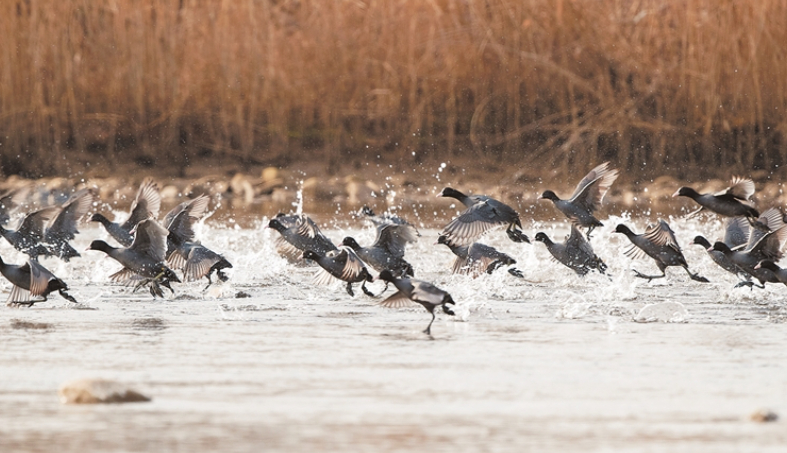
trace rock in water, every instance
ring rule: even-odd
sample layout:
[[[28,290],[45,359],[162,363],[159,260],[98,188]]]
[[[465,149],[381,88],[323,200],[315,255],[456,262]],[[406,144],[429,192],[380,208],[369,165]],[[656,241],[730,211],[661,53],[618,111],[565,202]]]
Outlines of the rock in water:
[[[99,379],[81,379],[68,382],[62,385],[59,390],[60,399],[63,404],[88,404],[111,403],[144,402],[151,401],[151,398],[129,388],[125,384],[115,381]]]

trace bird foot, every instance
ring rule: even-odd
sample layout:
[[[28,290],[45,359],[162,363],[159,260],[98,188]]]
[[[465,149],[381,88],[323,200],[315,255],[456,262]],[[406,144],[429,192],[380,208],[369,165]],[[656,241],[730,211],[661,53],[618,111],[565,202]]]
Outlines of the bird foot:
[[[62,290],[59,290],[59,294],[64,298],[69,301],[73,303],[78,303],[76,299],[70,295],[64,290],[60,289]]]
[[[530,239],[521,230],[515,229],[507,229],[506,232],[510,239],[514,242],[520,243],[524,242],[527,243],[531,243]]]
[[[698,274],[689,274],[691,279],[700,282],[707,283],[711,282],[708,279]]]
[[[508,269],[508,273],[514,276],[514,277],[523,278],[524,278],[524,276],[522,272],[518,269],[513,267]]]
[[[658,275],[659,276],[647,275],[643,274],[638,271],[634,269],[633,270],[634,272],[636,277],[646,279],[650,282],[654,279],[664,278],[666,274]]]

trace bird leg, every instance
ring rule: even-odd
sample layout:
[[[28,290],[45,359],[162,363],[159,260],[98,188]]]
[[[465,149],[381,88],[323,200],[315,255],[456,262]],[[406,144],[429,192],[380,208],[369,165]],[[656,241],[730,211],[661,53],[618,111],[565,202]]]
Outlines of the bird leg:
[[[216,271],[216,272],[218,279],[222,281],[222,282],[226,282],[227,281],[229,277],[225,274],[224,275],[223,271],[220,269]]]
[[[347,293],[351,296],[354,297],[354,293],[352,287],[352,283],[348,282],[346,288]]]
[[[371,297],[376,297],[374,294],[365,287],[366,280],[365,279],[362,283],[361,288],[363,292],[367,295]],[[387,286],[387,283],[386,284]]]
[[[531,243],[530,239],[520,230],[516,228],[515,224],[511,224],[507,229],[506,232],[510,239],[514,242],[520,243],[522,242]]]
[[[212,271],[206,275],[206,279],[207,277],[209,284],[204,287],[202,291],[204,292],[212,285],[212,281],[211,276]]]
[[[595,225],[591,225],[586,233],[586,237],[589,242],[591,239],[591,233],[596,227]]]
[[[654,276],[650,275],[646,275],[641,273],[635,269],[632,270],[635,272],[635,276],[640,278],[647,279],[649,283],[650,282],[654,279],[664,278],[667,276],[664,272],[660,275]]]
[[[683,268],[687,271],[687,272],[692,280],[699,281],[697,282],[709,283],[708,279],[699,275],[700,274],[695,274],[691,273],[687,266]]]
[[[514,277],[523,278],[524,278],[524,276],[522,272],[518,269],[514,267],[508,269],[508,273],[514,276]]]
[[[734,286],[734,288],[738,288],[744,286],[748,286],[752,291],[755,286],[764,290],[765,286],[764,284],[760,285],[757,284],[750,280],[748,281],[742,281],[738,283]]]
[[[432,314],[432,318],[429,324],[425,330],[422,332],[428,335],[431,335],[431,326],[434,320],[435,320],[435,315],[433,310],[431,313]]]
[[[683,218],[688,219],[695,217],[698,214],[705,209],[704,207],[701,207],[696,210],[689,213]]]
[[[503,261],[498,259],[489,264],[486,270],[486,274],[491,274],[500,267],[504,265]]]
[[[74,303],[78,303],[75,298],[68,294],[65,290],[61,289],[60,291],[59,289],[59,294],[64,298],[69,301]]]

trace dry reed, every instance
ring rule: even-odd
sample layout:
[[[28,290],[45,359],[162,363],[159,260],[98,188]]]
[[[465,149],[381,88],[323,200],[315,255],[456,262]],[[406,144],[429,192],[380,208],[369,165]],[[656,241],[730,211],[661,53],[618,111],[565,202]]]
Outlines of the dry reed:
[[[99,159],[184,165],[205,155],[226,156],[249,162],[286,162],[308,149],[310,157],[334,163],[378,156],[450,158],[456,156],[496,159],[506,156],[521,165],[588,167],[606,158],[639,173],[651,170],[731,167],[739,171],[787,163],[787,36],[785,0],[736,1],[590,0],[210,0],[18,0],[0,2],[0,153],[4,174],[72,172],[78,163]]]

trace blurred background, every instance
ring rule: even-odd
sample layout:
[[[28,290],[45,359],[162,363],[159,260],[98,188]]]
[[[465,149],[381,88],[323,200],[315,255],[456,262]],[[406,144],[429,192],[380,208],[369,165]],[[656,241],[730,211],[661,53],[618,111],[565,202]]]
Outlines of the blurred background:
[[[678,178],[728,177],[731,172],[770,174],[787,161],[787,26],[787,1],[736,2],[729,0],[666,1],[522,0],[258,0],[236,1],[161,0],[8,0],[0,3],[0,155],[3,176],[75,176],[124,168],[151,168],[182,176],[195,167],[210,168],[214,165],[293,167],[305,162],[331,175],[348,168],[359,170],[370,161],[407,168],[425,161],[499,165],[525,179],[539,177],[547,168],[558,174],[582,174],[601,161],[610,160],[630,178],[651,178],[667,172]]]

